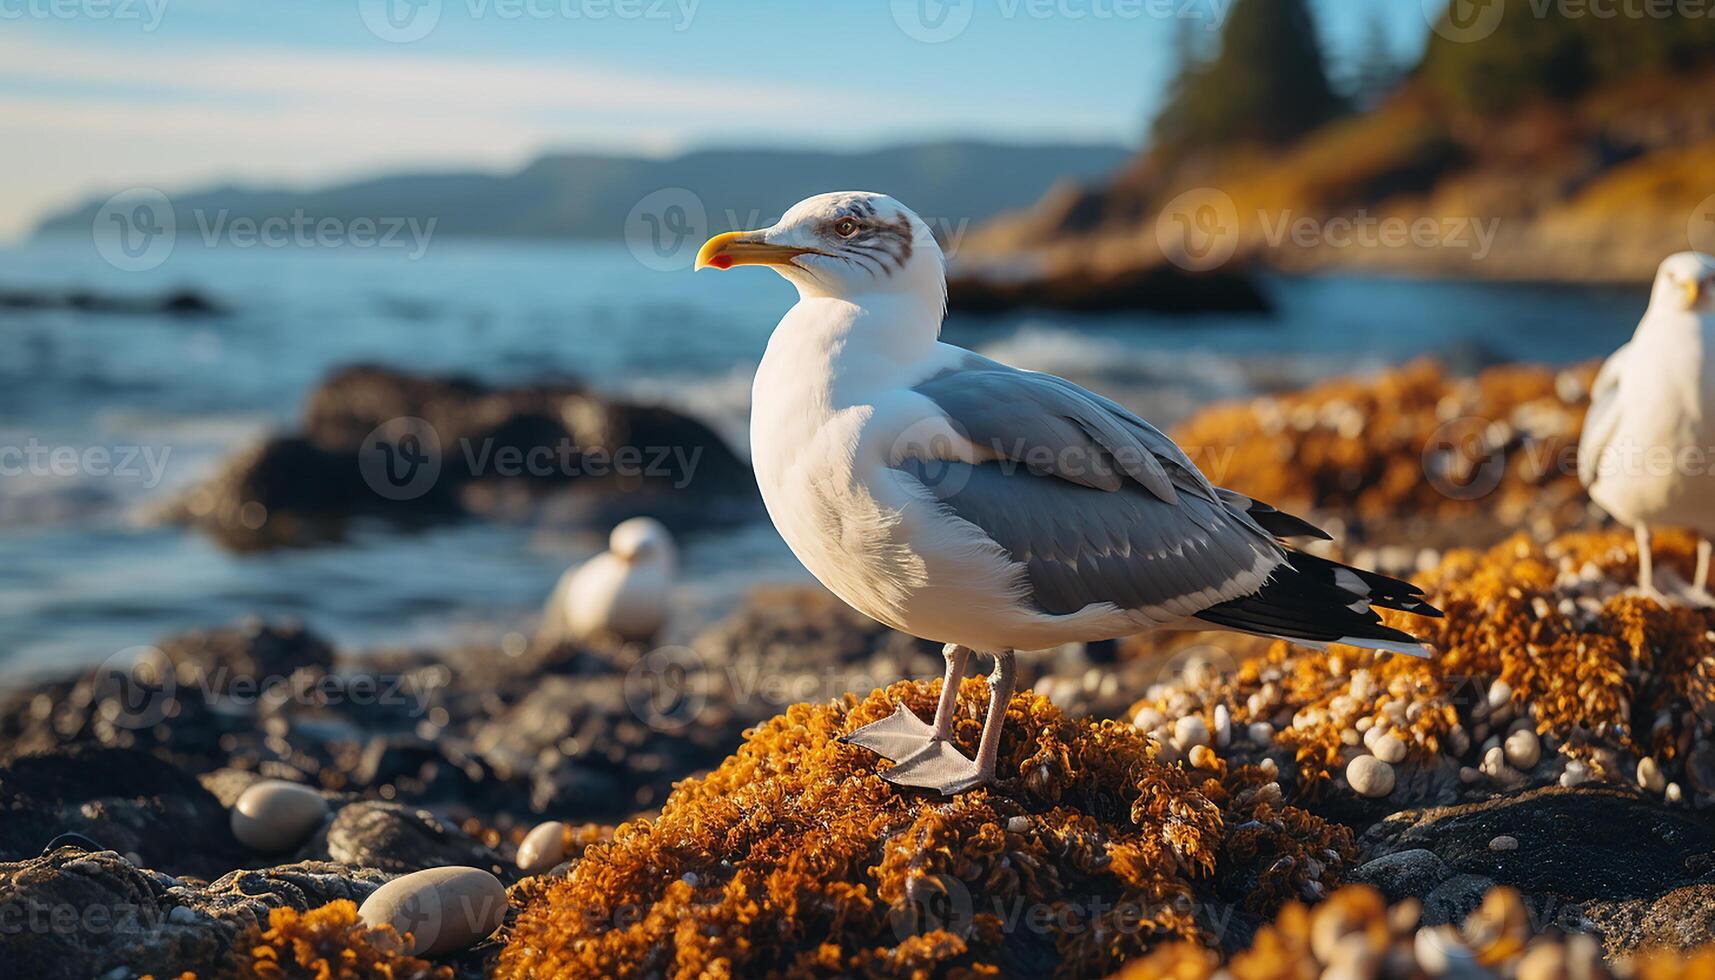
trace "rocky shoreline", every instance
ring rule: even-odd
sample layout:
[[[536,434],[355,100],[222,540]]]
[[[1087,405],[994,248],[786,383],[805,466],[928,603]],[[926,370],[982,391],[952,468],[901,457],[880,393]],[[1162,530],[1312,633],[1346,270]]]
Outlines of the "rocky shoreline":
[[[1607,963],[1614,975],[1677,976],[1674,957],[1715,943],[1715,612],[1659,605],[1631,594],[1632,537],[1600,528],[1560,487],[1564,476],[1525,465],[1576,433],[1586,372],[1505,367],[1466,381],[1421,364],[1379,378],[1206,411],[1178,434],[1226,432],[1236,447],[1222,481],[1338,516],[1356,548],[1408,567],[1448,615],[1432,627],[1440,657],[1425,662],[1338,649],[1328,656],[1245,638],[1168,634],[1025,656],[1003,743],[999,785],[946,801],[899,791],[879,778],[877,760],[836,737],[904,702],[925,713],[938,693],[939,650],[868,621],[817,588],[764,589],[680,647],[501,643],[440,650],[340,650],[297,624],[254,621],[161,638],[92,669],[14,686],[0,700],[0,974],[47,978],[392,976],[413,977],[844,975],[1311,975],[1341,964],[1412,963],[1404,975],[1572,976],[1524,966]],[[306,438],[349,447],[380,416],[409,410],[447,432],[478,431],[581,395],[547,388],[495,391],[397,375],[359,373],[324,386],[306,414]],[[1425,405],[1506,425],[1446,452],[1476,451],[1486,492],[1470,497],[1387,478],[1433,434],[1402,425]],[[972,678],[961,691],[957,741],[971,749],[987,682]],[[1666,532],[1656,539],[1662,574],[1689,575],[1692,540]],[[1423,538],[1425,520],[1467,533],[1470,549]],[[1483,536],[1503,511],[1514,536]],[[1303,462],[1284,484],[1283,452]]]

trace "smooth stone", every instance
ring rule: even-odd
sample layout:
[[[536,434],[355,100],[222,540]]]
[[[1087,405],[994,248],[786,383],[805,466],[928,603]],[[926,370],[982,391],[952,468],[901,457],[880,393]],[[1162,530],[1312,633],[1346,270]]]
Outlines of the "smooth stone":
[[[1516,837],[1505,835],[1499,835],[1490,840],[1488,847],[1492,851],[1510,851],[1517,850],[1519,846],[1519,842]]]
[[[1574,760],[1568,762],[1559,780],[1560,785],[1568,788],[1580,785],[1590,780],[1591,776],[1588,766],[1580,761]]]
[[[1487,694],[1487,703],[1491,711],[1496,711],[1510,704],[1513,691],[1510,685],[1506,681],[1498,679],[1493,682]]]
[[[1188,751],[1193,745],[1209,745],[1210,733],[1208,727],[1201,717],[1194,715],[1179,718],[1174,724],[1174,740],[1182,751]]]
[[[558,821],[547,821],[536,826],[525,837],[518,848],[516,863],[520,870],[528,874],[538,874],[556,866],[565,859],[565,823]]]
[[[316,789],[300,784],[273,779],[256,782],[241,794],[231,810],[230,825],[234,837],[247,848],[261,853],[280,853],[293,849],[311,837],[330,812],[327,802]]]
[[[1541,758],[1541,743],[1535,732],[1527,729],[1521,729],[1508,736],[1503,744],[1505,760],[1512,766],[1520,770],[1531,770]]]
[[[1348,763],[1345,773],[1348,784],[1358,795],[1370,798],[1385,797],[1393,791],[1396,779],[1393,766],[1371,755],[1358,755]]]
[[[1348,880],[1371,885],[1382,891],[1389,901],[1398,902],[1410,897],[1424,895],[1454,875],[1454,870],[1429,849],[1414,848],[1382,855],[1354,869],[1348,876]]]
[[[1391,764],[1402,762],[1406,758],[1407,747],[1404,741],[1398,736],[1390,732],[1376,739],[1372,751],[1377,758],[1384,762]]]
[[[409,955],[434,956],[463,949],[489,936],[502,924],[507,906],[506,890],[498,878],[484,870],[466,867],[441,867],[406,874],[380,887],[359,906],[359,917],[369,927],[391,926],[403,938],[408,932],[411,938],[404,948]]]
[[[1230,709],[1224,704],[1217,704],[1213,712],[1215,723],[1215,741],[1216,747],[1225,748],[1230,745],[1232,733],[1232,723]]]
[[[1646,756],[1640,759],[1636,771],[1636,778],[1639,785],[1647,791],[1653,794],[1662,793],[1666,787],[1666,781],[1659,765],[1653,757]]]
[[[1247,728],[1247,734],[1252,744],[1262,748],[1272,747],[1274,736],[1274,728],[1267,722],[1253,722]]]

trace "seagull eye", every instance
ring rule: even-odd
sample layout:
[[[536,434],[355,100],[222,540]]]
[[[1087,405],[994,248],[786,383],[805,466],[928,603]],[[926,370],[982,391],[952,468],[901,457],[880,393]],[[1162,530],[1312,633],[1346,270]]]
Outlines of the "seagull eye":
[[[842,238],[849,238],[856,234],[859,228],[859,223],[854,219],[849,217],[845,217],[838,220],[834,225],[834,231]]]

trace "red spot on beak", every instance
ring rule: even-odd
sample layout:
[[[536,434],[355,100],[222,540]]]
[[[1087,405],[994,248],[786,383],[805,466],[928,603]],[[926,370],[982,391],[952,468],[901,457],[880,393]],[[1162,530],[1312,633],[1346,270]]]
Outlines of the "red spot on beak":
[[[725,270],[730,269],[733,264],[733,260],[732,256],[725,254],[718,254],[710,259],[708,263],[718,269]]]

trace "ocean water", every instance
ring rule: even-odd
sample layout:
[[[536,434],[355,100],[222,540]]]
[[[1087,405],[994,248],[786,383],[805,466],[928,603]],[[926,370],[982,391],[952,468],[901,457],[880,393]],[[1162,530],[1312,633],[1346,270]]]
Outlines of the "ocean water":
[[[0,292],[76,289],[129,297],[190,288],[215,300],[226,312],[206,317],[0,311],[0,674],[47,671],[97,661],[175,630],[228,623],[246,614],[297,617],[344,647],[449,643],[525,630],[560,572],[600,547],[605,531],[465,522],[420,531],[365,524],[339,544],[244,555],[228,553],[195,532],[143,523],[139,511],[210,474],[225,454],[273,428],[291,426],[311,387],[334,368],[362,361],[504,382],[567,374],[615,395],[669,404],[708,420],[743,453],[750,376],[774,323],[795,298],[788,284],[757,269],[731,273],[659,271],[621,245],[436,242],[417,259],[398,249],[178,247],[159,268],[133,273],[108,265],[85,240],[0,247]],[[1267,282],[1280,308],[1274,316],[1019,315],[949,318],[944,338],[1020,366],[1060,373],[1107,393],[1165,426],[1208,401],[1298,386],[1334,374],[1371,371],[1429,352],[1457,360],[1524,359],[1565,363],[1605,354],[1630,336],[1644,305],[1644,291],[1330,277]],[[769,526],[761,525],[703,533],[686,540],[677,632],[689,633],[755,584],[807,578]]]

